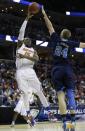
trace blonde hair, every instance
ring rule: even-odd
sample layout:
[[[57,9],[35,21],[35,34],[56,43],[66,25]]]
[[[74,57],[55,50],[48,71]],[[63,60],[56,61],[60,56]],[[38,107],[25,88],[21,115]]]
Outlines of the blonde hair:
[[[71,36],[71,31],[67,29],[63,29],[60,34],[60,37],[66,39],[70,38]]]

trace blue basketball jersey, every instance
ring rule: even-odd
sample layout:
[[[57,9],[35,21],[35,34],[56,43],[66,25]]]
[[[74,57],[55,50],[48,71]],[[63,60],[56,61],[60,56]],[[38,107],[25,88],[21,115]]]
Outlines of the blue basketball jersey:
[[[80,42],[78,42],[70,40],[61,39],[57,34],[57,33],[54,32],[51,36],[50,39],[48,46],[48,47],[52,48],[52,55],[54,60],[54,64],[68,64],[69,62],[69,54],[73,48],[78,47],[79,47]]]

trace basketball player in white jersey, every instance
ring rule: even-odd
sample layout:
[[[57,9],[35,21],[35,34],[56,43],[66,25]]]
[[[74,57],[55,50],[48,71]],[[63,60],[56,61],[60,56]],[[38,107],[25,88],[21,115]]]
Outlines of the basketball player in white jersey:
[[[29,104],[28,104],[30,100],[30,93],[31,91],[36,94],[39,98],[44,108],[45,107],[48,111],[49,109],[49,105],[46,98],[45,97],[42,91],[41,84],[37,77],[37,76],[33,68],[35,62],[38,61],[39,58],[38,57],[37,52],[33,49],[30,38],[24,38],[25,30],[28,20],[32,17],[30,14],[30,12],[28,12],[28,15],[24,21],[20,29],[19,35],[18,37],[18,41],[16,53],[16,79],[18,84],[18,88],[23,92],[22,97],[23,102],[26,110],[27,114],[30,112],[29,108]],[[29,115],[29,118],[31,122],[31,125],[34,125],[34,120],[33,122],[32,116]]]

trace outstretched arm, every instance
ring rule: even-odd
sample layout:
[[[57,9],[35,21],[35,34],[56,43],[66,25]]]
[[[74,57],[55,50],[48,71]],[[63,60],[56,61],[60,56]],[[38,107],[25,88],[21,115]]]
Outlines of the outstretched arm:
[[[28,21],[27,16],[26,18],[21,26],[20,31],[19,29],[19,34],[18,39],[19,41],[23,41],[25,32],[26,26]]]
[[[50,35],[54,32],[55,32],[55,31],[52,24],[45,11],[43,7],[42,8],[42,14],[43,14],[46,25],[49,31]]]
[[[29,12],[28,11],[28,15],[25,19],[21,26],[20,30],[19,31],[18,42],[17,47],[20,47],[21,44],[22,46],[22,42],[24,38],[25,31],[27,24],[28,20],[34,15],[29,14],[31,13]]]

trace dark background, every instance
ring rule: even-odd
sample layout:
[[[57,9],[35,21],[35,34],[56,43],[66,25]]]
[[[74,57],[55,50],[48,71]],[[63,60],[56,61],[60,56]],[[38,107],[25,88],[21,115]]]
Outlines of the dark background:
[[[37,0],[36,2],[43,4],[47,14],[52,22],[55,29],[58,34],[60,33],[60,32],[63,28],[67,28],[71,30],[72,34],[72,39],[79,40],[83,42],[85,42],[85,16],[66,16],[65,12],[68,11],[85,12],[85,1],[83,0],[57,0]],[[27,5],[24,5],[16,3],[11,0],[0,0],[0,34],[9,35],[18,37],[20,27],[23,21],[27,15],[28,7]],[[26,33],[25,35],[26,37],[29,36],[32,38],[34,45],[36,39],[44,41],[49,41],[49,34],[44,22],[41,11],[39,13],[34,16],[29,22],[26,29]],[[11,43],[7,42],[4,40],[0,40],[0,57],[1,59],[5,58],[7,59],[14,58],[16,43]],[[32,0],[30,0],[28,1],[32,2]]]

